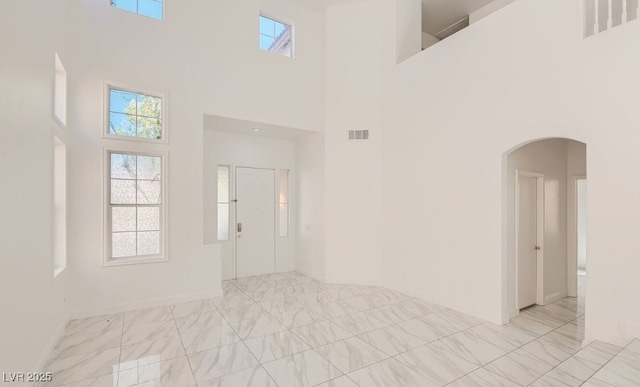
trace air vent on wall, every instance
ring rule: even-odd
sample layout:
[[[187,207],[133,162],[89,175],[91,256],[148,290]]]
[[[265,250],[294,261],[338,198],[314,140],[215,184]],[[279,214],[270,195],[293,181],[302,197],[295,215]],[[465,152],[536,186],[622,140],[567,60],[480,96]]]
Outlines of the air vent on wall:
[[[349,130],[349,140],[368,140],[369,138],[369,130]]]

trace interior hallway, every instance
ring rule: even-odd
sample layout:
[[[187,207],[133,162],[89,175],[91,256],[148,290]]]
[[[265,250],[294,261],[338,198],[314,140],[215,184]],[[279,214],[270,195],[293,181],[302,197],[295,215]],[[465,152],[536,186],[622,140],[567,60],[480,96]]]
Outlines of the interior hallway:
[[[634,386],[640,379],[640,339],[623,347],[597,342],[584,346],[584,298],[567,298],[553,304],[528,308],[506,326],[495,325],[385,288],[323,283],[295,272],[225,281],[223,297],[72,321],[68,324],[64,338],[59,342],[47,367],[53,374],[53,383],[41,384],[48,386],[209,386],[456,386]]]

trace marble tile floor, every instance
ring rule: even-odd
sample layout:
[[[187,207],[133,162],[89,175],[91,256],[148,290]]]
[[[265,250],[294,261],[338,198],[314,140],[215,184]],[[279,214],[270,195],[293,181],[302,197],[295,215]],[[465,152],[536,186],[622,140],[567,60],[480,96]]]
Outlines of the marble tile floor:
[[[45,370],[53,373],[53,382],[41,386],[95,386],[99,387],[152,386],[230,386],[321,386],[325,387],[376,386],[392,387],[467,386],[585,386],[589,387],[640,386],[640,340],[635,340],[623,348],[597,341],[584,346],[584,298],[567,298],[550,305],[528,308],[506,326],[495,325],[385,288],[323,283],[294,272],[223,281],[224,297],[70,321]]]

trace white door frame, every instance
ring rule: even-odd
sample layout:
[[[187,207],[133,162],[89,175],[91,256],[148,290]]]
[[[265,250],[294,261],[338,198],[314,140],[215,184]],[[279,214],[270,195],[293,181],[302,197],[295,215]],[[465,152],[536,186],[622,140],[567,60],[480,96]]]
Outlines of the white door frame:
[[[568,210],[567,219],[567,292],[569,297],[577,297],[577,257],[578,251],[577,247],[578,239],[577,221],[578,215],[578,181],[587,179],[587,175],[574,175],[569,177],[568,182],[568,189],[567,208]]]
[[[232,227],[233,225],[233,255],[234,277],[236,280],[238,277],[238,251],[237,247],[238,237],[237,200],[238,195],[237,188],[237,169],[239,168],[261,170],[267,170],[274,171],[274,199],[275,197],[274,206],[274,273],[277,269],[277,247],[276,245],[278,234],[277,228],[278,224],[278,196],[277,171],[275,168],[266,168],[242,166],[237,165],[233,167],[233,187],[234,197],[233,201],[234,207],[234,213]]]
[[[519,261],[518,252],[519,230],[519,210],[520,200],[519,183],[520,177],[525,177],[536,178],[537,195],[536,196],[537,201],[536,210],[537,236],[536,234],[537,244],[541,249],[536,252],[537,260],[537,284],[536,303],[540,305],[544,305],[544,212],[544,174],[516,169],[516,197],[515,216],[516,220],[515,225],[516,229],[515,236],[515,289],[516,293],[514,299],[516,313],[519,313],[520,307],[518,303],[519,286],[518,281],[518,265]]]

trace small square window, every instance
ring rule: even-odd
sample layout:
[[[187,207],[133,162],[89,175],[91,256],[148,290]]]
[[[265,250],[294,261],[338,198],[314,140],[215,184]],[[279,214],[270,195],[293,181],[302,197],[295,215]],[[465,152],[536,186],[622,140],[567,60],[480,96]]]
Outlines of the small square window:
[[[160,94],[155,94],[132,91],[125,88],[116,87],[109,85],[107,92],[108,105],[106,136],[125,137],[146,140],[166,140],[164,120],[164,97]]]
[[[262,50],[274,52],[287,57],[293,57],[293,33],[291,25],[286,24],[261,15],[259,20],[260,24],[259,45]]]
[[[156,19],[161,20],[163,19],[163,0],[111,0],[111,6],[128,11],[136,13]]]

